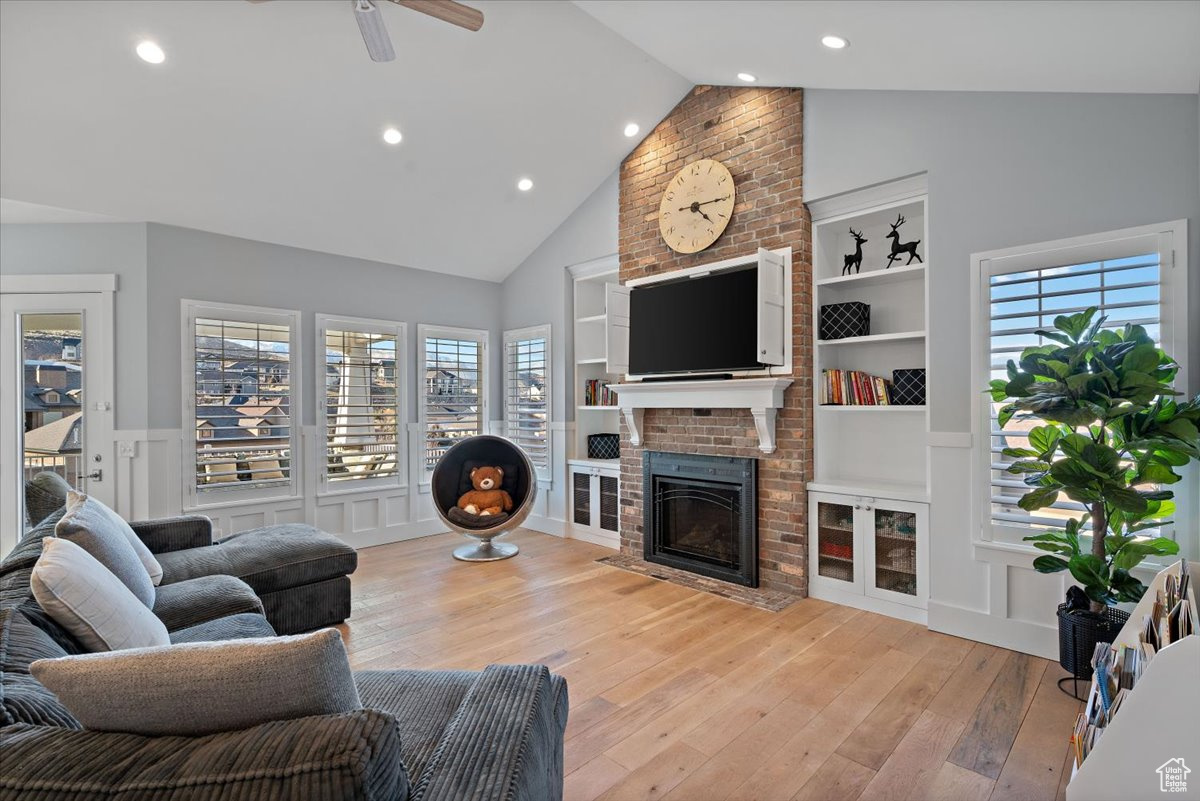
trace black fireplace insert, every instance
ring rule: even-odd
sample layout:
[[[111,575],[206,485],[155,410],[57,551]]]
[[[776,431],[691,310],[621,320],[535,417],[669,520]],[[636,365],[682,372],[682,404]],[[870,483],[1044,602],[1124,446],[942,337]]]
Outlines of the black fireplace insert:
[[[645,560],[750,587],[758,587],[756,491],[756,459],[708,456],[647,451],[643,459],[644,553]]]

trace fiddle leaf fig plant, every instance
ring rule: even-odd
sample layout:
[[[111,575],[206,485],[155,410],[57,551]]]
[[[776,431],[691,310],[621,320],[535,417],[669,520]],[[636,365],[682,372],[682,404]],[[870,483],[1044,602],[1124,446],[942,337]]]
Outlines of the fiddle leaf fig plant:
[[[1181,480],[1177,469],[1200,457],[1200,397],[1181,401],[1172,385],[1180,367],[1158,347],[1142,326],[1126,324],[1122,329],[1104,329],[1105,318],[1094,309],[1055,318],[1053,331],[1036,332],[1051,344],[1024,349],[1018,362],[1007,361],[1007,378],[990,381],[990,394],[994,402],[1006,402],[997,413],[1001,429],[1013,419],[1037,419],[1043,423],[1027,431],[1029,448],[1004,448],[1003,454],[1016,459],[1006,471],[1023,476],[1030,489],[1017,503],[1029,513],[1054,505],[1062,495],[1085,506],[1089,512],[1068,520],[1063,531],[1050,531],[1023,538],[1048,554],[1035,558],[1034,569],[1047,574],[1068,570],[1086,592],[1092,612],[1099,613],[1108,605],[1139,600],[1147,588],[1130,573],[1147,556],[1178,554],[1177,542],[1140,533],[1167,523],[1175,508],[1169,486]],[[1092,534],[1089,548],[1081,540],[1090,521]]]

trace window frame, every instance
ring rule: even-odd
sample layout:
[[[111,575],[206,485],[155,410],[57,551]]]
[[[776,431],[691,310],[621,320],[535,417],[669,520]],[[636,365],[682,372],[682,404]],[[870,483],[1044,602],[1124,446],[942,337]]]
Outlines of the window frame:
[[[408,446],[408,359],[406,322],[317,313],[315,317],[314,362],[316,369],[314,375],[321,377],[314,389],[316,402],[319,410],[317,423],[319,447],[314,447],[313,468],[317,479],[318,497],[391,489],[404,489],[408,484],[409,473]],[[329,481],[327,458],[324,457],[328,441],[328,417],[324,410],[325,390],[324,380],[327,365],[326,338],[328,330],[350,331],[359,333],[393,335],[396,341],[395,381],[396,385],[396,473],[390,476],[372,477],[352,481],[334,482]]]
[[[489,330],[418,323],[416,340],[418,370],[416,374],[418,412],[417,416],[419,444],[413,455],[419,485],[425,492],[429,490],[433,471],[425,467],[427,448],[426,427],[428,423],[425,376],[428,369],[426,342],[428,338],[439,338],[475,341],[480,345],[479,366],[479,434],[487,434],[490,425],[489,414],[490,408],[489,395],[491,379],[489,337]]]
[[[1159,345],[1180,364],[1175,386],[1187,394],[1193,383],[1188,371],[1187,220],[1178,220],[971,254],[972,331],[971,352],[973,450],[971,486],[972,509],[971,516],[975,542],[1039,553],[1021,537],[1038,531],[1034,529],[1021,530],[1016,524],[1000,528],[993,525],[991,503],[991,420],[989,396],[983,391],[991,376],[991,315],[990,278],[998,275],[1122,258],[1146,253],[1153,247],[1159,254]],[[1187,490],[1193,483],[1194,463],[1183,471],[1184,480],[1177,485],[1175,523],[1162,527],[1161,534],[1176,539],[1180,533],[1195,530],[1196,501]],[[1194,548],[1197,543],[1179,542],[1184,549]]]
[[[183,467],[182,484],[189,508],[219,506],[241,501],[295,499],[301,497],[305,470],[305,461],[302,443],[303,400],[305,375],[301,331],[302,316],[299,311],[255,306],[183,299],[181,303],[182,403],[183,429],[181,433]],[[215,486],[201,489],[196,482],[199,461],[195,429],[196,419],[195,375],[196,371],[195,329],[197,317],[224,321],[288,326],[289,368],[291,379],[289,390],[288,436],[291,458],[286,482],[267,484],[247,482],[248,486]]]
[[[544,465],[540,465],[531,458],[538,480],[549,481],[552,475],[554,451],[553,447],[552,410],[554,389],[552,363],[552,325],[547,323],[538,325],[504,331],[502,353],[503,424],[506,437],[520,444],[512,434],[509,417],[510,389],[512,377],[509,372],[509,346],[514,343],[544,339],[544,389],[546,407],[545,432],[545,442],[546,452]]]

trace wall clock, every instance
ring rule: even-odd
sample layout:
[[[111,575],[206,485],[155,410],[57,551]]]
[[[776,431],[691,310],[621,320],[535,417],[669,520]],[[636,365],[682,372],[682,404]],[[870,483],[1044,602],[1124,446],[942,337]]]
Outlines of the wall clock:
[[[665,242],[676,252],[687,254],[699,252],[714,243],[721,235],[730,221],[735,201],[734,181],[728,169],[718,161],[711,159],[701,159],[687,164],[673,176],[664,190],[660,206],[660,231]]]

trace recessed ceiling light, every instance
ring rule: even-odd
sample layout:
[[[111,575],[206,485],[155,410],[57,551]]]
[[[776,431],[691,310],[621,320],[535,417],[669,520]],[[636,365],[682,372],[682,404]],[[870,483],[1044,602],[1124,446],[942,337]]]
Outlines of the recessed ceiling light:
[[[755,75],[745,72],[741,72],[737,74],[737,78],[742,81],[748,83],[753,83],[757,81],[757,77]]]
[[[627,137],[632,137],[636,135],[640,130],[639,126],[635,123],[630,122],[626,125],[624,129],[624,135]]]
[[[387,143],[393,145],[399,144],[402,140],[402,134],[396,127],[388,127],[383,133],[383,140]]]
[[[838,50],[843,49],[848,46],[849,42],[845,38],[834,35],[827,35],[821,38],[821,43],[828,48]]]
[[[521,178],[517,183],[517,187],[520,191],[527,192],[533,188],[533,184],[532,180],[526,177],[527,178]]]
[[[165,52],[155,42],[148,40],[144,40],[137,45],[136,50],[137,55],[143,60],[152,64],[162,64],[165,60]]]

